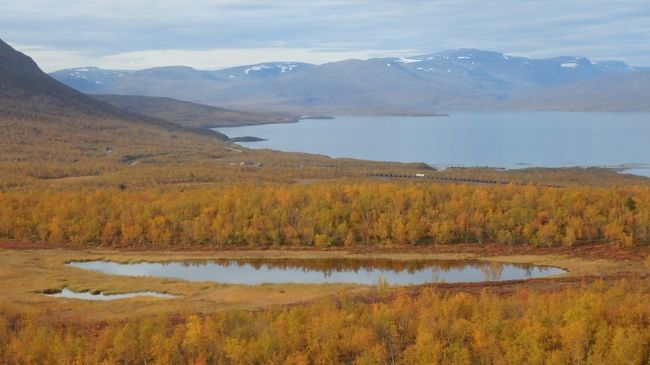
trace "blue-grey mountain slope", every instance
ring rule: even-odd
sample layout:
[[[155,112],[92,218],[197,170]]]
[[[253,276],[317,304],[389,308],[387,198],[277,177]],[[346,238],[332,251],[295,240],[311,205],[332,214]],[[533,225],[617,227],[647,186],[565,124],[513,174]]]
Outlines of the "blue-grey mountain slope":
[[[132,72],[127,72],[92,69],[98,77],[71,70],[58,71],[52,76],[84,92],[97,93],[170,97],[182,100],[241,109],[289,111],[299,113],[354,113],[371,114],[394,113],[421,113],[458,110],[509,109],[626,110],[632,111],[650,110],[643,97],[650,96],[650,85],[641,81],[646,79],[647,69],[632,67],[620,61],[593,62],[583,57],[560,57],[545,59],[535,59],[508,56],[501,53],[469,49],[462,49],[404,58],[377,58],[366,60],[348,60],[317,65],[292,62],[277,62],[243,66],[214,71],[203,71],[185,67],[165,67]],[[541,102],[563,94],[561,105]],[[82,77],[95,83],[91,87],[79,86]],[[593,99],[585,98],[584,93],[589,93]],[[630,93],[639,96],[630,99]]]

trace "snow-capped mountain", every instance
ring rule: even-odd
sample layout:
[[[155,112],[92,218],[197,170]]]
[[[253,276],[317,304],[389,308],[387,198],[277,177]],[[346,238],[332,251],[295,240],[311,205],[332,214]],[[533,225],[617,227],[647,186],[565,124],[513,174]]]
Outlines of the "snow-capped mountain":
[[[472,109],[527,108],[526,95],[541,95],[552,90],[578,90],[569,85],[598,85],[601,78],[606,78],[608,83],[622,90],[636,78],[624,75],[643,74],[647,69],[632,67],[620,61],[593,62],[585,57],[560,57],[541,59],[509,56],[501,53],[471,49],[461,49],[401,58],[376,58],[365,60],[347,60],[317,65],[295,62],[273,62],[242,66],[215,71],[196,70],[188,67],[164,67],[132,72],[92,69],[94,68],[64,70],[51,74],[56,78],[80,90],[93,93],[165,96],[188,101],[241,108],[333,113],[393,113]],[[636,109],[650,108],[643,103],[637,107],[627,101],[614,106],[616,98],[608,97],[612,104],[611,109],[629,108]],[[642,83],[634,88],[643,95],[646,85]],[[584,97],[571,108],[578,109],[584,104]],[[571,94],[564,99],[563,105],[571,105]],[[589,92],[607,92],[605,88]],[[600,107],[607,110],[611,104],[606,104]]]
[[[119,70],[108,70],[95,67],[85,67],[81,68],[74,68],[57,71],[49,74],[58,80],[78,90],[85,92],[92,92],[112,83],[118,79],[131,73],[133,71]]]
[[[231,79],[240,78],[259,78],[272,77],[305,70],[316,66],[315,65],[297,62],[272,62],[268,63],[264,63],[234,67],[216,71],[213,72],[214,75]]]
[[[508,56],[501,53],[476,50],[471,49],[445,51],[429,55],[416,56],[408,59],[394,59],[394,62],[399,63],[415,72],[434,75],[453,75],[459,77],[473,78],[480,82],[490,82],[504,86],[506,91],[524,87],[559,85],[598,76],[612,72],[634,72],[633,68],[620,61],[593,63],[588,59],[583,57],[561,57],[546,59],[534,59]]]

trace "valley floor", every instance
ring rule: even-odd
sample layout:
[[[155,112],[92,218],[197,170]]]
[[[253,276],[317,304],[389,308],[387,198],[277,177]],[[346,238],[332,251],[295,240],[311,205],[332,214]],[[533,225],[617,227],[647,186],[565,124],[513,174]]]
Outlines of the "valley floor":
[[[650,276],[650,263],[642,261],[650,253],[650,249],[621,249],[614,245],[596,245],[571,250],[516,248],[500,245],[441,245],[425,248],[400,247],[389,249],[314,250],[246,250],[190,251],[136,251],[45,249],[41,248],[15,249],[21,245],[5,241],[0,256],[0,290],[3,294],[0,303],[5,310],[27,313],[48,313],[53,318],[86,322],[134,318],[153,314],[204,313],[235,309],[261,309],[284,305],[306,304],[324,297],[353,297],[365,302],[383,300],[392,292],[404,290],[399,288],[345,284],[282,284],[236,285],[207,282],[188,282],[183,280],[147,277],[127,277],[113,276],[66,266],[69,261],[104,260],[118,262],[165,262],[191,260],[230,259],[282,259],[307,260],[330,259],[352,259],[408,261],[415,260],[473,260],[503,263],[532,264],[558,267],[568,270],[567,274],[547,278],[498,282],[451,284],[438,283],[409,287],[405,291],[415,294],[428,287],[441,292],[458,292],[479,293],[485,290],[493,293],[507,294],[522,288],[545,291],[574,287],[600,279],[641,278]],[[43,292],[64,289],[79,291],[118,293],[154,291],[178,295],[173,299],[164,299],[140,297],[107,302],[100,302],[46,297]]]

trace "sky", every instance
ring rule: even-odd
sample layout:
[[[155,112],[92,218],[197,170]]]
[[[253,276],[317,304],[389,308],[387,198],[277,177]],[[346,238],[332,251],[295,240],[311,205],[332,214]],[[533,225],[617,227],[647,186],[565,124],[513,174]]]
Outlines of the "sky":
[[[650,66],[650,0],[320,0],[220,0],[2,0],[0,15],[0,38],[33,58],[46,71],[75,67],[95,66],[112,69],[136,69],[172,65],[182,65],[211,70],[240,65],[274,61],[300,61],[318,64],[350,58],[401,57],[432,53],[447,49],[474,48],[503,52],[507,54],[526,57],[585,56],[597,61],[615,59],[637,66]]]

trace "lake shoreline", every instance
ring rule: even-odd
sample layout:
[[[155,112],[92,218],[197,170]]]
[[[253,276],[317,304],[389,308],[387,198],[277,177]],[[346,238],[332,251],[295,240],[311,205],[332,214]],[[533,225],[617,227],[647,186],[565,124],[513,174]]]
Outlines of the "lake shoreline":
[[[464,167],[516,170],[530,168],[605,168],[618,172],[650,177],[650,161],[643,161],[650,153],[650,148],[642,137],[650,130],[645,121],[650,114],[625,114],[560,112],[495,112],[491,113],[456,113],[448,117],[338,116],[333,120],[312,119],[306,123],[263,125],[244,127],[220,128],[216,131],[233,137],[256,136],[255,144],[240,141],[240,146],[255,149],[267,149],[323,155],[333,158],[350,158],[371,161],[388,161],[404,163],[422,162],[437,168]]]

